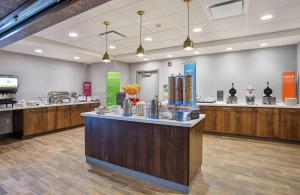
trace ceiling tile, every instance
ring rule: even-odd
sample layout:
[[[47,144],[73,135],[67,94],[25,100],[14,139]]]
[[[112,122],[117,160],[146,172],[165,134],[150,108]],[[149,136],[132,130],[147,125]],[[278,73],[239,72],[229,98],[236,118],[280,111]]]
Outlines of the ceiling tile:
[[[118,55],[132,53],[132,57],[122,57],[134,61],[143,60],[137,59],[134,54],[139,43],[139,17],[136,12],[139,10],[145,10],[145,17],[143,17],[143,37],[148,36],[152,37],[154,41],[148,42],[143,41],[146,53],[152,50],[167,48],[174,46],[181,46],[187,34],[187,8],[183,0],[113,0],[109,2],[55,25],[36,34],[36,36],[40,37],[53,43],[54,47],[37,42],[20,41],[9,47],[10,50],[20,52],[32,54],[33,48],[38,47],[49,51],[45,53],[51,57],[55,57],[68,60],[72,60],[75,55],[81,55],[81,59],[88,63],[94,60],[100,60],[99,55],[105,51],[105,38],[97,36],[101,33],[105,32],[103,21],[108,19],[112,23],[108,30],[114,30],[126,35],[127,39],[117,40],[112,40],[109,36],[109,44],[114,44],[117,48],[108,52],[118,59]],[[200,43],[227,39],[251,35],[255,35],[293,29],[300,28],[300,0],[245,0],[245,15],[216,20],[211,20],[208,8],[211,5],[223,2],[228,0],[192,0],[190,7],[190,36],[194,43]],[[278,45],[286,43],[290,44],[300,41],[299,37],[288,38],[275,42],[268,41],[269,45]],[[201,49],[201,53],[217,52],[224,51],[224,48],[211,47],[209,48]],[[268,21],[261,21],[260,17],[265,14],[273,14],[273,19]],[[253,44],[236,46],[237,49],[253,48],[257,47],[257,43]],[[166,53],[151,54],[150,58],[164,58]],[[180,51],[172,51],[179,56],[187,56],[193,54],[184,52]],[[80,35],[76,38],[69,38],[68,32],[76,32]],[[191,30],[196,27],[202,28],[202,32],[195,33]],[[158,24],[162,24],[160,28],[155,27]]]
[[[121,33],[127,37],[130,38],[135,37],[139,37],[140,33],[140,26],[139,24],[135,24],[133,25],[128,26],[121,28],[115,30],[120,33]],[[144,27],[142,29],[142,35],[146,35],[151,34],[151,31],[150,31]]]
[[[245,29],[246,21],[246,17],[245,15],[241,15],[241,16],[230,17],[228,18],[216,20],[211,21],[211,28],[215,31],[224,31],[233,30],[231,31],[243,30]]]
[[[160,18],[152,20],[145,22],[143,26],[151,32],[154,33],[168,30],[176,28],[176,26],[170,18],[169,18],[163,17],[165,18]]]
[[[249,8],[248,12],[250,13],[263,12],[270,11],[284,7],[290,5],[294,4],[299,3],[299,0],[249,0]]]
[[[146,0],[148,1],[139,1],[136,3],[130,5],[118,10],[119,13],[128,18],[132,21],[136,22],[139,21],[139,15],[137,15],[137,11],[141,10],[145,11],[145,15],[143,17],[143,21],[147,21],[153,19],[158,18],[163,16],[163,12],[162,12],[154,6],[151,2],[152,1]]]
[[[276,23],[265,23],[267,24],[262,24],[247,26],[245,33],[247,35],[254,35],[258,34],[274,32],[276,28]]]
[[[182,0],[151,0],[152,3],[161,11],[166,15],[178,14],[179,13],[185,12],[187,11],[187,7],[186,3]],[[202,5],[196,0],[190,2],[190,10],[193,10],[198,8]]]
[[[37,33],[36,35],[41,36],[45,36],[49,34],[57,32],[63,30],[67,28],[71,28],[74,26],[78,25],[98,16],[103,15],[107,13],[112,12],[113,9],[109,7],[107,3],[100,5],[86,12],[84,12],[69,19],[59,23],[42,31]]]
[[[284,21],[297,18],[300,18],[300,3],[296,4],[293,4],[295,5],[283,7],[274,11],[274,16],[275,16],[277,20],[275,21]],[[299,0],[298,2],[300,2]]]

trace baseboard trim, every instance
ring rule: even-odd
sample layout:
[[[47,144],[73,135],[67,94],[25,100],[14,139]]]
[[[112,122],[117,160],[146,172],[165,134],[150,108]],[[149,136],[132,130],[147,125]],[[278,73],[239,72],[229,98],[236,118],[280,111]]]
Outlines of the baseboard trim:
[[[153,176],[136,171],[116,165],[103,161],[97,159],[89,156],[86,156],[86,160],[88,163],[96,165],[102,167],[112,170],[116,171],[135,177],[139,179],[145,180],[168,188],[184,193],[189,193],[190,188],[188,186],[173,182],[163,179]]]

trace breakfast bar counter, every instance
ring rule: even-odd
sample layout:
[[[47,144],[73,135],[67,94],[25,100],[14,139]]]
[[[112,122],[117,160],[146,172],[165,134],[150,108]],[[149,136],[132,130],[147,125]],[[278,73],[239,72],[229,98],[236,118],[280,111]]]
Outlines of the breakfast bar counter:
[[[201,168],[202,158],[202,132],[201,127],[206,116],[201,114],[199,119],[183,122],[160,119],[148,119],[144,117],[124,117],[111,114],[99,115],[94,112],[82,113],[85,119],[85,151],[87,162],[110,169],[115,170],[145,180],[165,186],[182,192],[187,193]]]
[[[206,132],[221,134],[227,134],[239,136],[244,136],[256,138],[270,139],[274,141],[300,141],[300,104],[293,106],[280,103],[273,105],[266,105],[258,104],[254,105],[238,104],[231,104],[221,103],[202,103],[198,104],[200,111],[206,115],[206,119],[203,126],[203,131]]]

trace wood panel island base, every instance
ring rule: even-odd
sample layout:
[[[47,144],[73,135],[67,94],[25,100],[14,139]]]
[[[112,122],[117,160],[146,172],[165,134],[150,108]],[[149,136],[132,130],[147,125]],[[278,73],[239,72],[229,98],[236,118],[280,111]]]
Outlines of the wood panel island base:
[[[87,162],[106,168],[115,170],[138,178],[162,185],[179,191],[184,193],[188,193],[193,181],[201,170],[202,156],[202,127],[205,115],[201,115],[200,118],[189,122],[180,122],[160,119],[158,120],[141,117],[124,117],[111,114],[101,115],[91,112],[82,114],[85,118],[85,151]]]

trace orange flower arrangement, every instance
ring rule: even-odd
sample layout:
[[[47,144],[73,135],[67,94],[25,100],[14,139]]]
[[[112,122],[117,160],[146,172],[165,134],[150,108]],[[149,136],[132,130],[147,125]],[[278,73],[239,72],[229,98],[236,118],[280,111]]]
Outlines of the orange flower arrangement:
[[[132,96],[135,95],[140,92],[141,86],[137,84],[127,84],[124,86],[123,87],[124,92],[125,92],[130,95]]]

